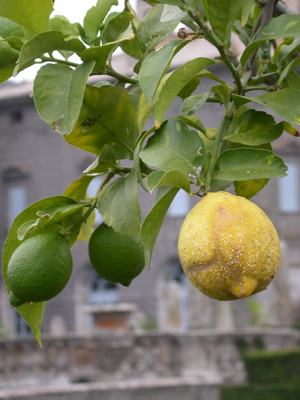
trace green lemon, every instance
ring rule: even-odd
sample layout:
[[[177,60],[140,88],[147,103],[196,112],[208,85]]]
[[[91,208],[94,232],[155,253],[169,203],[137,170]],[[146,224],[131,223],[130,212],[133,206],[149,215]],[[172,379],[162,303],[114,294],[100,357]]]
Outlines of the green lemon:
[[[257,205],[242,197],[233,195],[224,191],[209,193],[188,214],[181,228],[178,245],[179,256],[184,271],[192,283],[202,292],[208,296],[218,300],[232,300],[246,297],[266,289],[276,274],[280,263],[280,243],[276,229],[268,217]]]
[[[62,291],[68,282],[72,272],[72,256],[66,239],[59,232],[52,232],[35,235],[21,243],[14,252],[8,263],[7,278],[11,290],[10,301],[11,305],[16,307],[28,302],[37,302],[46,301],[54,297]]]
[[[98,274],[105,279],[111,282],[120,283],[128,287],[131,281],[142,272],[145,264],[143,243],[139,237],[126,236],[116,232],[111,228],[102,223],[93,233],[89,242],[89,256],[92,265]]]

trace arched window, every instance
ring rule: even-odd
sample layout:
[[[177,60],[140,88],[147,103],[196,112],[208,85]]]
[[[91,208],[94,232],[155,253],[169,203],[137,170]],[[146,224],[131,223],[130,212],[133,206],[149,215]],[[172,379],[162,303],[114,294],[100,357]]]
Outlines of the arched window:
[[[110,282],[106,280],[100,276],[95,272],[93,272],[90,279],[89,286],[89,304],[97,304],[116,303],[118,300],[118,288],[117,284]]]
[[[7,228],[10,228],[15,218],[26,208],[27,204],[27,186],[26,184],[29,177],[29,173],[25,168],[17,166],[12,166],[5,169],[2,173],[2,182],[5,184],[7,196]],[[29,327],[25,321],[14,308],[12,311],[12,320],[13,334],[17,336],[30,335],[32,334]]]

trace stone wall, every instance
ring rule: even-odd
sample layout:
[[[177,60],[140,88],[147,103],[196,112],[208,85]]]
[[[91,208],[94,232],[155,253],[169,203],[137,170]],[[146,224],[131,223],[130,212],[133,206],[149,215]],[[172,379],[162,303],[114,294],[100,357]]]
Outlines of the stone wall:
[[[31,389],[11,390],[0,390],[0,400],[100,400],[184,400],[219,400],[219,388],[217,385],[203,384],[197,379],[193,378],[170,378],[165,380],[157,379],[151,380],[146,382],[136,381],[112,383],[98,383],[73,385],[59,388],[51,387]]]
[[[262,345],[268,349],[283,348],[299,345],[300,337],[299,330],[251,330],[235,332],[203,331],[184,333],[148,333],[124,331],[99,333],[88,336],[68,336],[57,338],[44,337],[42,350],[33,338],[0,340],[0,389],[56,385],[57,387],[74,383],[115,382],[137,380],[145,382],[157,379],[182,378],[194,378],[203,384],[242,383],[245,379],[245,373],[243,364],[240,358],[239,347],[241,343],[251,349]]]

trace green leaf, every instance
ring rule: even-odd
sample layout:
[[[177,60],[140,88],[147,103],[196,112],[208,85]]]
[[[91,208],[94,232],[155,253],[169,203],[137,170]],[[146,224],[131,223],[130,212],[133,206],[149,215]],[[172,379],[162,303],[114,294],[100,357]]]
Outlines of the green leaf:
[[[282,86],[286,88],[287,87],[293,88],[299,90],[300,90],[300,77],[296,71],[293,71],[289,73],[282,85]]]
[[[71,220],[66,220],[66,217],[72,214],[76,213],[80,210],[86,205],[83,204],[72,204],[68,205],[59,205],[50,207],[47,209],[38,211],[36,214],[39,218],[35,220],[31,220],[24,223],[18,230],[17,234],[18,240],[22,241],[25,237],[32,233],[35,229],[40,228],[50,228],[51,230],[60,230],[60,225],[57,225],[53,228],[49,226],[60,223],[63,225],[70,225],[73,223],[73,219]],[[77,214],[78,219],[81,217],[81,213]]]
[[[201,6],[202,4],[205,14],[206,17],[208,14],[208,0],[203,0],[199,1],[200,5],[199,6],[201,11]]]
[[[199,74],[200,79],[202,77],[210,79],[218,82],[222,84],[228,91],[233,92],[234,92],[234,88],[229,85],[228,84],[227,82],[219,78],[219,77],[212,73],[206,70],[205,70]]]
[[[52,0],[0,0],[0,16],[7,18],[21,25],[30,31],[36,34],[47,30],[48,26],[49,18],[53,10],[53,5]]]
[[[277,83],[280,85],[284,80],[290,72],[294,71],[300,64],[300,56],[297,57],[285,67],[280,76]]]
[[[51,30],[55,31],[59,31],[63,33],[65,37],[76,36],[80,36],[79,28],[78,28],[77,24],[74,24],[70,22],[67,18],[61,15],[56,15],[52,18],[51,18],[49,22]]]
[[[0,69],[0,83],[4,82],[8,79],[13,76],[13,74],[15,66],[13,63],[12,65],[10,65]]]
[[[265,185],[269,182],[269,179],[263,178],[259,179],[252,179],[244,181],[235,181],[234,183],[235,191],[237,195],[242,196],[248,199],[252,198],[255,195],[261,190],[262,190]]]
[[[281,63],[294,53],[299,50],[300,46],[300,37],[296,37],[291,44],[285,44],[284,42],[275,49],[274,54],[272,61],[276,63],[278,62]],[[290,38],[286,40],[290,41]]]
[[[169,42],[162,47],[158,50],[149,54],[145,59],[140,69],[139,76],[139,80],[141,88],[149,104],[152,105],[153,99],[156,91],[162,78],[168,70],[170,65],[173,58],[189,41],[174,40]]]
[[[99,156],[84,172],[84,174],[89,175],[97,175],[106,173],[112,168],[118,167],[115,154],[113,147],[109,145],[105,145],[102,150]]]
[[[205,58],[197,58],[193,60],[188,62],[175,70],[168,78],[165,82],[162,88],[158,98],[155,115],[155,124],[158,129],[162,122],[164,116],[169,107],[175,98],[184,86],[205,68],[214,63],[212,60]]]
[[[190,182],[186,175],[179,170],[172,170],[167,172],[161,171],[155,171],[150,174],[147,178],[147,185],[149,189],[150,193],[151,193],[159,187],[168,186],[173,186],[184,189],[188,193],[190,193]]]
[[[184,4],[183,1],[179,0],[160,0],[154,1],[150,0],[149,2],[150,4],[157,3],[166,4],[179,7],[183,8]]]
[[[0,17],[0,36],[4,38],[17,37],[23,40],[25,39],[22,27],[21,25],[9,19]]]
[[[68,50],[77,53],[79,56],[84,49],[85,51],[85,47],[81,41],[78,38],[66,40],[62,32],[56,31],[49,31],[38,34],[26,43],[24,45],[21,50],[19,59],[17,67],[15,72],[16,74],[25,69],[33,64],[36,59],[42,57],[46,53],[50,53],[56,50]]]
[[[205,92],[198,95],[193,95],[186,98],[183,103],[181,111],[183,115],[191,115],[197,112],[206,102],[206,101],[209,96],[210,92]]]
[[[196,75],[182,88],[178,94],[179,98],[180,96],[182,100],[184,100],[188,97],[192,95],[194,91],[198,88],[200,83],[200,79],[199,75]]]
[[[84,205],[86,204],[71,204],[67,205],[57,205],[41,210],[37,211],[37,216],[47,219],[48,221],[57,222],[61,221],[63,218],[67,216],[75,213],[80,209],[81,209],[86,206]]]
[[[236,108],[241,106],[248,102],[254,102],[270,109],[291,123],[295,124],[300,125],[300,90],[295,89],[291,88],[286,88],[279,91],[267,93],[260,96],[254,97],[245,97],[241,96],[233,95],[234,101]]]
[[[110,43],[112,42],[116,42],[118,39],[122,34],[124,32],[128,31],[128,29],[132,31],[131,20],[132,22],[132,17],[129,12],[124,11],[120,13],[117,13],[115,17],[110,19],[107,23],[105,27],[102,32],[101,37],[102,44]]]
[[[170,34],[174,31],[179,22],[180,21],[166,22],[161,22],[161,18],[163,13],[164,7],[163,5],[159,5],[150,9],[147,13],[145,17],[142,21],[139,28],[138,33],[140,43],[145,45],[153,38],[158,39],[157,44],[164,40],[165,35]]]
[[[155,244],[158,235],[166,214],[169,207],[177,193],[179,189],[176,187],[164,187],[158,189],[157,197],[155,203],[143,223],[141,231],[141,236],[145,246],[145,259],[146,265],[149,269],[150,266],[152,254]]]
[[[299,36],[300,26],[300,15],[284,14],[280,16],[272,19],[270,23],[265,26],[261,31],[255,42],[251,43],[244,51],[241,57],[241,62],[242,66],[245,66],[247,61],[253,52],[264,42],[268,40],[283,38],[295,38]]]
[[[251,13],[252,8],[255,3],[255,0],[246,0],[243,2],[242,13],[241,11],[242,27],[244,28],[248,20]]]
[[[230,42],[232,28],[237,17],[241,11],[243,6],[244,2],[243,0],[210,0],[207,2],[208,8],[208,18],[212,27],[213,31],[226,47],[229,41]]]
[[[138,59],[142,58],[144,55],[137,37],[137,28],[139,25],[139,19],[131,8],[132,12],[123,11],[122,13],[118,13],[108,21],[102,33],[101,40],[102,38],[102,44],[107,44],[117,42],[122,35],[124,38],[125,32],[130,32],[128,36],[130,36],[130,41],[123,40],[120,45],[123,51],[132,57]]]
[[[184,115],[182,116],[176,117],[186,123],[188,125],[204,133],[206,133],[206,129],[203,125],[201,121],[197,116],[193,115]]]
[[[93,60],[96,62],[95,69],[103,72],[105,68],[107,60],[111,53],[123,42],[130,40],[132,40],[134,36],[133,31],[130,24],[125,31],[121,32],[114,42],[110,42],[101,46],[96,47],[92,47],[83,51],[81,57],[83,61]]]
[[[196,131],[191,131],[183,121],[175,119],[168,120],[149,140],[147,144],[140,154],[140,158],[147,164],[161,169],[165,171],[179,170],[184,174],[192,178],[196,177],[199,169],[206,157],[204,142]]]
[[[57,205],[50,207],[45,210],[41,210],[36,213],[39,218],[35,220],[26,222],[19,227],[17,234],[18,240],[22,241],[25,237],[30,235],[35,232],[35,230],[39,228],[45,231],[62,231],[62,227],[68,228],[74,224],[82,215],[82,210],[85,204],[79,204],[75,204],[65,205]],[[78,231],[71,234],[71,239],[69,242],[69,246],[71,247],[76,239]]]
[[[78,233],[77,240],[80,241],[89,241],[92,234],[94,230],[94,228],[96,216],[95,210],[93,210],[86,221],[81,225],[79,235]]]
[[[94,61],[89,61],[78,66],[75,70],[63,64],[49,64],[44,66],[39,70],[34,82],[34,99],[36,108],[41,118],[47,123],[56,129],[61,135],[69,134],[73,129],[78,119],[83,99],[86,83],[94,66]]]
[[[80,114],[77,122],[72,132],[68,135],[64,136],[65,140],[70,144],[95,154],[98,156],[106,144],[110,144],[114,149],[117,159],[129,158],[132,159],[134,151],[135,142],[138,136],[138,131],[136,117],[136,113],[126,90],[120,87],[103,87],[99,88],[87,85]]]
[[[84,29],[86,34],[89,38],[94,39],[97,37],[100,27],[104,20],[107,14],[113,5],[118,5],[118,0],[98,0],[96,6],[94,6],[88,10],[84,19]]]
[[[264,112],[251,109],[238,116],[232,123],[225,137],[228,141],[244,144],[248,146],[257,146],[266,143],[270,143],[280,137],[282,133],[283,129],[282,124],[276,124],[274,118],[270,115]]]
[[[1,70],[11,65],[14,67],[17,60],[19,56],[19,51],[18,51],[13,48],[4,40],[0,37],[0,68]]]
[[[152,111],[152,106],[149,106],[149,104],[143,92],[139,97],[138,109],[137,114],[137,120],[138,128],[139,132],[142,132],[145,124]]]
[[[214,172],[213,177],[222,180],[229,180],[233,181],[240,180],[244,180],[260,178],[267,178],[282,177],[286,176],[287,167],[281,159],[271,151],[267,150],[247,148],[239,148],[225,151],[217,159]]]
[[[180,21],[188,16],[187,12],[182,10],[178,7],[177,6],[165,5],[163,9],[163,12],[161,16],[161,22],[165,22]]]
[[[222,85],[216,85],[211,88],[211,92],[215,93],[215,97],[220,103],[224,105],[227,110],[229,103],[231,100],[231,94],[228,90],[227,88]]]
[[[133,169],[128,176],[121,177],[106,185],[101,192],[98,199],[97,207],[102,216],[103,220],[106,225],[110,226],[117,232],[124,235],[133,236],[137,236],[140,234],[141,212],[138,197],[138,185],[135,173]]]
[[[67,188],[64,193],[64,197],[65,196],[69,197],[77,201],[81,201],[86,195],[86,192],[90,183],[94,178],[94,176],[88,176],[84,175],[72,182]]]
[[[36,214],[39,210],[50,207],[56,204],[64,205],[74,204],[74,200],[64,196],[56,196],[41,200],[29,206],[18,215],[14,221],[8,233],[3,249],[2,257],[3,275],[8,292],[10,294],[10,288],[7,279],[7,269],[9,261],[13,253],[22,242],[17,238],[18,229],[25,223],[36,219]],[[41,328],[45,304],[44,302],[41,303],[25,304],[17,308],[17,310],[27,323],[31,329],[35,337],[41,346]],[[43,228],[37,228],[32,235],[42,232]]]

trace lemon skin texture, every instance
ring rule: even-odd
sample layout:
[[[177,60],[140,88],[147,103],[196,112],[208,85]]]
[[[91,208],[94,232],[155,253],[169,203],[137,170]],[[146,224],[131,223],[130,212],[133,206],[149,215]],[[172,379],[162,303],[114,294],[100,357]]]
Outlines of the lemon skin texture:
[[[194,286],[206,295],[217,300],[233,300],[247,297],[266,289],[276,274],[280,263],[280,243],[276,229],[268,217],[258,206],[245,198],[222,191],[214,193],[209,193],[191,210],[184,221],[180,232],[178,245],[179,257],[184,271]]]
[[[128,287],[132,280],[140,274],[144,268],[145,263],[143,243],[139,237],[126,236],[116,232],[110,227],[102,223],[93,233],[89,242],[89,255],[91,263],[94,268],[99,275],[110,282],[120,283]]]
[[[12,306],[18,306],[27,302],[39,302],[49,300],[59,294],[64,288],[68,282],[72,272],[72,265],[73,265],[71,253],[66,239],[59,232],[49,232],[51,233],[38,234],[29,238],[20,244],[14,252],[8,264],[7,277],[11,291],[10,302]]]

